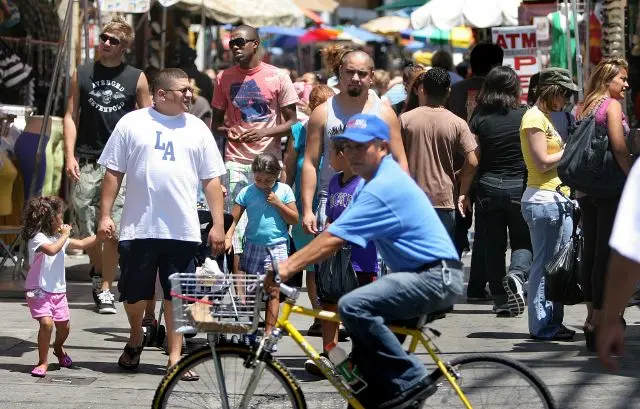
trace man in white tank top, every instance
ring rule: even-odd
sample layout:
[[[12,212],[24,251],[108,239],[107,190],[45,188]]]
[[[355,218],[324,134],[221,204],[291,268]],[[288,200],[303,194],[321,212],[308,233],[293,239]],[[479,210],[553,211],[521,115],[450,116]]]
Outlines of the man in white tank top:
[[[302,174],[301,196],[303,209],[303,226],[308,233],[316,234],[324,228],[323,224],[327,185],[334,172],[330,167],[328,159],[323,161],[323,168],[319,167],[321,155],[328,155],[329,138],[342,132],[348,119],[355,114],[367,113],[381,117],[390,126],[390,146],[393,157],[406,172],[408,168],[400,133],[400,124],[395,112],[376,96],[369,93],[372,82],[374,64],[370,56],[362,51],[348,51],[341,57],[339,66],[333,67],[338,80],[338,86],[340,93],[315,109],[310,117],[307,127],[307,139]],[[319,204],[317,209],[313,209],[312,205],[318,181],[318,171],[320,171],[320,186],[318,186]]]

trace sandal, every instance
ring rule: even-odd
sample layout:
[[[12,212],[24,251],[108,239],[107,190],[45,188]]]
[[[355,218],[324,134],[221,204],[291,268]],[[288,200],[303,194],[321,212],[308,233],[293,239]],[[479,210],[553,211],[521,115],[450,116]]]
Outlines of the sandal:
[[[191,382],[192,381],[198,381],[200,378],[198,374],[193,370],[188,370],[181,375],[181,381]],[[167,374],[172,370],[174,366],[169,366],[168,364],[166,372]]]
[[[200,379],[198,374],[194,371],[193,370],[189,370],[184,373],[183,373],[181,377],[181,381],[191,382],[192,381],[197,381]]]
[[[31,372],[31,376],[36,377],[42,378],[46,376],[47,372],[47,369],[39,366],[36,366]]]
[[[63,356],[60,356],[54,352],[53,354],[58,358],[59,366],[62,368],[69,368],[73,365],[73,361],[72,360],[68,354],[64,353]]]
[[[118,364],[121,368],[129,370],[135,370],[139,366],[140,360],[140,356],[143,350],[143,346],[134,347],[128,344],[126,344],[123,352],[118,360]]]

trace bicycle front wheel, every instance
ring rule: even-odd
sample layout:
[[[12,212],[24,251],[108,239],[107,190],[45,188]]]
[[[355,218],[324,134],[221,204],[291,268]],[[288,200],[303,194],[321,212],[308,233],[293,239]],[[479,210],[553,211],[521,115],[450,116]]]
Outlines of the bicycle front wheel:
[[[182,358],[179,362],[162,380],[154,396],[152,409],[172,408],[183,409],[189,408],[205,409],[223,409],[219,382],[211,348],[207,345]],[[255,409],[287,408],[296,409],[306,409],[306,404],[301,390],[296,380],[282,363],[272,358],[266,362],[266,367],[250,400],[248,408]],[[219,359],[230,409],[238,409],[254,369],[244,366],[251,354],[248,347],[229,345],[216,346],[216,353]],[[195,380],[190,375],[197,375],[199,379]]]
[[[484,354],[462,356],[452,360],[449,365],[458,378],[457,382],[466,398],[474,409],[555,409],[555,402],[549,390],[542,380],[530,368],[519,362],[503,356]],[[441,374],[437,380],[438,386],[437,392],[425,401],[421,408],[464,408],[464,404],[444,376]]]

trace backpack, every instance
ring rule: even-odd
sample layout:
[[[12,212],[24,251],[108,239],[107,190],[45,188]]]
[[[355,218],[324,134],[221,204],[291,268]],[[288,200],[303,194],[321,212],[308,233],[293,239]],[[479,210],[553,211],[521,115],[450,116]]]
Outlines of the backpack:
[[[595,115],[591,114],[578,121],[571,127],[563,155],[557,167],[558,176],[564,184],[585,194],[600,197],[608,197],[621,194],[626,178],[624,173],[615,159],[609,145],[608,129],[606,125],[597,123]]]

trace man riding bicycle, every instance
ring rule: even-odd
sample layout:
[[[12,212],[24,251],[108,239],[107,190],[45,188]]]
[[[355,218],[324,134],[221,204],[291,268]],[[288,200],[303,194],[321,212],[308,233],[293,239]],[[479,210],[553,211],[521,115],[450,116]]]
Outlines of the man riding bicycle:
[[[435,392],[435,385],[431,384],[423,363],[417,358],[406,353],[400,341],[385,325],[396,322],[412,320],[414,326],[419,316],[451,307],[456,296],[463,293],[463,271],[455,247],[426,195],[389,155],[389,126],[382,120],[372,115],[358,114],[349,120],[343,133],[332,138],[342,141],[346,158],[353,171],[364,179],[353,197],[351,204],[333,224],[308,245],[293,255],[279,267],[283,282],[306,266],[326,259],[349,242],[362,247],[373,240],[384,260],[394,273],[386,275],[371,284],[358,288],[341,298],[338,305],[340,316],[353,342],[353,361],[369,386],[357,396],[366,408],[400,408],[412,402],[423,400]]]

